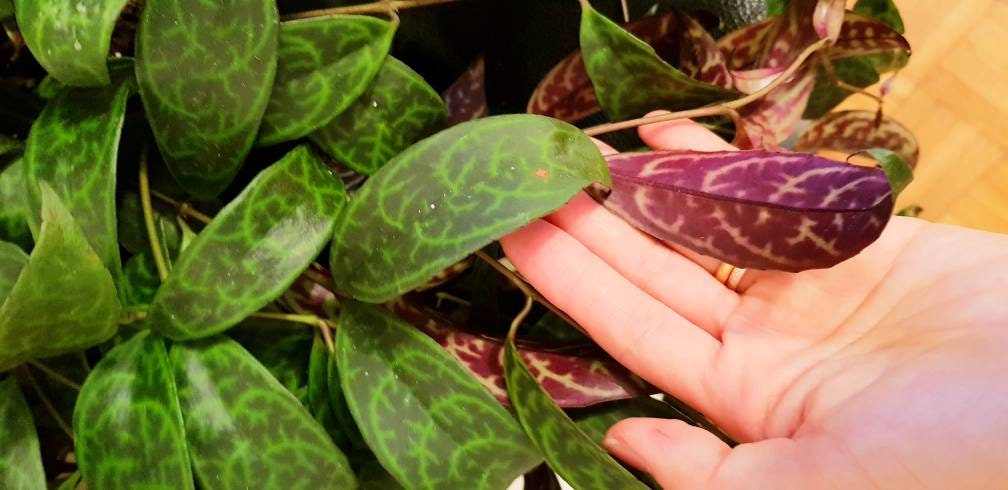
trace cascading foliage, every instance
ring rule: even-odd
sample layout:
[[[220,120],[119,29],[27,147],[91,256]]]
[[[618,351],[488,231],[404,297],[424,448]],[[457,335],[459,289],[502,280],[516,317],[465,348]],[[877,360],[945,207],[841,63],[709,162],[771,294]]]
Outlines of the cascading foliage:
[[[527,64],[503,65],[484,34],[498,27],[475,0],[439,6],[420,0],[395,13],[386,2],[313,11],[283,0],[155,0],[137,1],[0,0],[0,55],[11,55],[0,68],[0,488],[456,488],[501,489],[524,474],[534,488],[555,488],[557,474],[577,488],[646,488],[654,483],[610,458],[599,445],[608,426],[629,416],[679,418],[728,438],[693,410],[621,367],[553,306],[537,303],[508,335],[508,328],[526,299],[501,257],[497,239],[565,205],[586,187],[615,214],[655,237],[742,267],[794,271],[832,266],[858,253],[882,233],[919,157],[919,145],[906,127],[878,111],[832,111],[856,87],[867,87],[905,65],[910,54],[899,13],[890,0],[860,1],[851,13],[835,7],[813,21],[818,0],[672,2],[628,2],[630,19],[620,18],[620,1],[567,2],[547,34],[558,43]],[[603,157],[583,128],[637,118],[653,110],[706,109],[707,123],[743,152],[647,151],[633,135],[593,128],[622,152]],[[868,167],[815,155],[818,151],[871,156]],[[527,101],[527,114],[506,113],[516,92]],[[690,16],[699,9],[720,16],[715,27]]]

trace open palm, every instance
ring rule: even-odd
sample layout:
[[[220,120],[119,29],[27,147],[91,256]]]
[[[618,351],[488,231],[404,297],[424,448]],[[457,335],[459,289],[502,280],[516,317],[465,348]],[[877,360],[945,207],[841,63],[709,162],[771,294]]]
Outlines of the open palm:
[[[629,418],[610,429],[606,445],[616,456],[649,473],[667,488],[995,488],[1008,483],[1008,237],[895,217],[881,238],[858,256],[832,268],[798,273],[748,271],[737,294],[711,276],[719,262],[659,242],[631,227],[583,194],[559,211],[501,240],[505,251],[517,268],[543,295],[573,317],[616,359],[659,387],[702,411],[741,444],[732,449],[708,432],[677,421]],[[657,149],[723,150],[724,142],[689,121],[642,127],[641,137]]]

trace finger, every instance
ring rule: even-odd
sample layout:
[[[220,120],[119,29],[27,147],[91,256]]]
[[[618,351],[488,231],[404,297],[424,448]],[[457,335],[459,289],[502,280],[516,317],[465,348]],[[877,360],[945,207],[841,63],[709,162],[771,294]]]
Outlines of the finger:
[[[568,314],[586,330],[598,344],[622,364],[651,382],[701,410],[710,407],[710,400],[705,394],[704,383],[720,343],[710,335],[632,284],[578,241],[557,227],[543,220],[539,220],[501,239],[503,249],[511,261],[531,284],[553,304]]]
[[[737,489],[765,489],[816,488],[815,481],[809,481],[809,471],[803,471],[803,455],[798,454],[796,443],[789,439],[773,439],[731,447],[706,430],[678,420],[631,418],[619,422],[608,431],[605,441],[606,448],[621,460],[651,475],[663,488],[678,489],[728,488]]]
[[[614,215],[586,195],[581,193],[563,208],[547,217],[548,221],[564,230],[633,284],[681,315],[687,320],[719,338],[726,318],[738,305],[739,297],[714,278],[710,272]]]
[[[638,133],[642,140],[651,148],[657,150],[685,150],[708,151],[727,151],[737,149],[723,140],[715,134],[694,121],[687,119],[664,122],[639,126]],[[654,111],[647,116],[668,114],[668,111]]]

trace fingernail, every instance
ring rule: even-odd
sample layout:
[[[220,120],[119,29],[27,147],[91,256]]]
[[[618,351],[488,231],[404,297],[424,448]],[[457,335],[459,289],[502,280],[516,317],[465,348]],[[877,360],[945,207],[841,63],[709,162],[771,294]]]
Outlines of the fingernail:
[[[640,468],[644,468],[645,460],[640,454],[635,451],[632,445],[627,444],[622,440],[616,437],[606,437],[603,443],[606,448],[620,459],[634,467]]]

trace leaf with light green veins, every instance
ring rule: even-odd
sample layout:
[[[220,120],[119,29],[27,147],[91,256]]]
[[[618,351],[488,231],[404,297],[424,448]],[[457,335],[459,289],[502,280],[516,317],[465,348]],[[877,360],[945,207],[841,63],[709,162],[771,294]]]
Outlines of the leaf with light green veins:
[[[27,45],[40,64],[54,77],[65,84],[76,86],[97,86],[109,84],[110,80],[106,65],[113,29],[127,0],[15,0],[15,10],[18,25]]]
[[[336,160],[362,174],[372,174],[411,144],[442,129],[447,124],[447,111],[441,98],[426,82],[422,77],[400,61],[389,55],[368,88],[348,109],[310,136],[311,140]]]
[[[679,110],[696,108],[710,103],[739,97],[739,93],[693,79],[661,59],[651,46],[630,34],[613,22],[593,9],[586,1],[582,0],[582,14],[580,32],[580,41],[586,69],[593,83],[599,103],[610,120],[616,121],[639,117],[654,109]]]
[[[309,356],[307,389],[308,405],[309,410],[314,417],[330,435],[337,446],[344,450],[349,449],[349,439],[343,431],[339,421],[336,417],[330,402],[328,378],[331,354],[319,335],[315,336]]]
[[[152,301],[161,282],[153,259],[149,251],[130,257],[127,261],[124,268],[123,278],[120,283],[125,306],[134,308],[147,307]]]
[[[276,72],[278,13],[274,0],[204,2],[196,0],[160,0],[146,2],[141,14],[136,42],[136,74],[147,116],[162,154],[174,177],[194,196],[212,198],[230,183],[251,147],[267,105]]]
[[[32,235],[28,223],[29,207],[24,184],[24,161],[20,159],[15,161],[0,171],[0,239],[15,243],[26,250],[30,250],[33,243]]]
[[[104,341],[116,333],[120,307],[112,277],[88,243],[80,229],[52,189],[43,184],[42,197],[42,223],[39,238],[25,266],[5,302],[0,307],[0,371],[6,370],[29,359],[52,356],[89,347]]]
[[[167,336],[176,340],[205,337],[229,328],[282,294],[321,251],[332,232],[334,218],[346,199],[343,184],[306,146],[300,146],[256,176],[242,192],[222,210],[179,256],[172,271],[157,292],[148,314],[148,323]]]
[[[14,243],[0,241],[0,302],[4,301],[16,282],[18,277],[28,260],[28,255],[19,247]]]
[[[349,407],[366,441],[382,464],[404,487],[421,489],[463,488],[476,489],[504,489],[517,477],[542,461],[516,421],[459,363],[428,337],[378,306],[350,302],[344,304],[337,329],[336,354],[342,383]]]
[[[24,154],[26,187],[30,210],[41,209],[41,194],[37,183],[44,181],[52,187],[73,216],[94,250],[101,258],[106,267],[117,277],[121,269],[117,232],[115,194],[118,148],[130,86],[125,77],[117,76],[114,84],[98,88],[65,88],[49,101],[30,131]],[[38,212],[29,215],[29,225],[37,237],[40,220]]]
[[[506,341],[504,363],[508,394],[518,418],[526,432],[545,457],[550,467],[574,488],[611,489],[647,489],[648,487],[638,480],[610,456],[587,434],[559,408],[541,388],[520,357],[512,339]]]
[[[331,271],[337,287],[357,298],[369,302],[384,302],[416,287],[486,244],[562,206],[579,191],[593,182],[610,183],[609,171],[597,148],[582,131],[564,122],[536,115],[504,115],[476,120],[454,126],[408,148],[374,174],[358,191],[337,220],[331,252]]]
[[[233,340],[219,336],[194,342],[173,344],[170,355],[174,370],[191,458],[200,487],[206,490],[248,488],[356,488],[355,478],[344,456],[321,427],[297,400],[253,357]]]
[[[144,331],[111,349],[86,378],[74,407],[73,422],[77,461],[85,480],[90,488],[113,489],[154,488],[194,489],[182,418],[173,373],[161,336]]]
[[[30,410],[13,376],[9,376],[6,380],[0,381],[0,443],[0,488],[24,490],[45,490],[47,484],[42,464],[39,442]]]
[[[258,145],[270,145],[299,138],[307,135],[325,125],[351,105],[367,88],[369,83],[379,70],[390,48],[396,25],[373,17],[350,15],[290,21],[281,24],[277,52],[278,61],[276,78],[268,106],[259,131]]]

